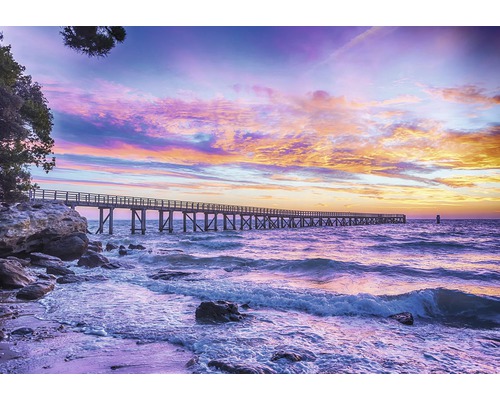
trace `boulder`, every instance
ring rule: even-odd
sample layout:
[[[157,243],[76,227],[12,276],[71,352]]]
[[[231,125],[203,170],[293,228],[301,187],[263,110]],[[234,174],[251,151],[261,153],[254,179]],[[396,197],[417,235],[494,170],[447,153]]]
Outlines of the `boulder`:
[[[15,289],[24,287],[34,282],[35,280],[31,273],[22,266],[18,261],[5,259],[0,259],[0,288],[11,289]]]
[[[60,266],[56,266],[58,267],[47,267],[47,271],[46,269],[47,274],[57,275],[60,276],[69,275],[73,275],[76,273],[75,272],[66,267]]]
[[[119,250],[119,255],[127,255],[128,253],[125,247],[126,246],[120,245]]]
[[[60,238],[56,238],[52,240],[45,245],[44,250],[48,254],[56,256],[63,260],[68,261],[78,259],[82,255],[83,255],[89,246],[89,241],[87,235],[83,233],[77,232]]]
[[[44,201],[42,202],[28,202],[2,207],[0,211],[0,257],[12,255],[23,255],[35,252],[42,252],[50,254],[58,246],[53,243],[69,235],[76,233],[86,234],[87,230],[87,220],[76,211],[58,201]],[[73,258],[77,259],[79,255]]]
[[[225,301],[219,301],[215,302],[209,301],[207,302],[202,302],[197,308],[195,314],[197,321],[201,322],[210,323],[225,322],[240,321],[243,319],[243,315],[238,310],[238,306],[233,303]]]
[[[77,265],[80,266],[85,266],[90,268],[101,267],[109,264],[109,260],[104,256],[103,255],[91,250],[89,250],[79,259]]]
[[[22,259],[17,257],[11,256],[9,256],[5,258],[9,260],[14,260],[18,262],[24,267],[26,267],[30,265],[30,260]]]
[[[20,289],[16,296],[17,298],[25,300],[35,300],[40,298],[54,289],[54,283],[50,282],[39,282],[26,286],[24,288]]]
[[[403,313],[393,314],[388,317],[396,320],[403,324],[408,325],[413,325],[414,321],[413,315],[409,312],[401,312]]]
[[[210,367],[214,367],[226,372],[233,374],[274,374],[275,372],[271,369],[265,366],[259,365],[247,365],[227,362],[223,361],[216,360],[212,360],[206,364]]]

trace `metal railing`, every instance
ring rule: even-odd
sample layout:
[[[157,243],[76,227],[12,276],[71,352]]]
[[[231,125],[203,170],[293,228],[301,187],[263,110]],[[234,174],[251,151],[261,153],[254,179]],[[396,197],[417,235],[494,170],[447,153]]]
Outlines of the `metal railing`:
[[[79,206],[104,207],[159,210],[167,210],[187,212],[197,212],[224,213],[248,215],[259,215],[303,217],[322,217],[326,218],[331,217],[388,218],[405,218],[404,214],[385,214],[363,213],[307,211],[267,208],[256,207],[218,204],[188,201],[170,200],[149,198],[102,194],[40,189],[33,189],[29,191],[29,200],[57,200],[62,201],[69,205]]]

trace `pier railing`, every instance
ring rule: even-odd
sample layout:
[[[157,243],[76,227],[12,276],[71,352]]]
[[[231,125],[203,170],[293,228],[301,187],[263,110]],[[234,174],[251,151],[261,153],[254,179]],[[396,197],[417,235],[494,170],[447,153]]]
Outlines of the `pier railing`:
[[[89,193],[66,191],[39,189],[33,189],[29,191],[29,198],[32,200],[60,200],[73,207],[79,206],[136,209],[167,211],[220,213],[247,215],[262,215],[296,217],[313,217],[334,218],[338,217],[365,218],[403,218],[405,214],[386,214],[364,213],[340,212],[307,211],[232,205],[187,201],[172,200],[138,197],[114,195]]]

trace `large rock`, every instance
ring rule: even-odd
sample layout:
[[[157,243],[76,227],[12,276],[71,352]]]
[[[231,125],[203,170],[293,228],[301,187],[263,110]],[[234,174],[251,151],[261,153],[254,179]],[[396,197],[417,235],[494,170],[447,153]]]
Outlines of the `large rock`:
[[[47,253],[56,256],[66,242],[59,242],[63,238],[78,233],[85,235],[87,231],[87,220],[76,211],[57,201],[47,201],[43,202],[27,202],[0,208],[0,257],[19,254],[23,255],[35,252]],[[68,255],[72,259],[76,259],[84,252],[84,248],[78,255]],[[77,239],[73,237],[69,242]]]
[[[46,294],[54,289],[54,282],[38,282],[33,284],[32,284],[20,289],[16,296],[17,298],[27,300],[34,300],[38,299],[42,297]]]
[[[44,248],[46,253],[59,257],[61,259],[66,261],[78,259],[87,249],[89,244],[89,240],[86,234],[80,232],[76,232],[69,235],[54,239],[47,243]]]
[[[62,266],[55,266],[53,267],[47,267],[46,271],[48,275],[49,274],[60,276],[70,275],[74,275],[76,273],[75,272],[66,267]]]
[[[61,266],[64,264],[62,260],[58,257],[42,253],[36,252],[30,254],[30,257],[32,266],[37,267],[54,267]]]
[[[207,302],[202,302],[197,308],[195,314],[196,318],[199,322],[210,323],[240,321],[243,319],[243,315],[238,310],[238,306],[233,303],[225,301],[220,301],[214,302],[211,301]]]
[[[24,268],[19,262],[14,260],[0,259],[0,288],[11,289],[15,289],[24,287],[34,282],[34,278],[29,271]]]

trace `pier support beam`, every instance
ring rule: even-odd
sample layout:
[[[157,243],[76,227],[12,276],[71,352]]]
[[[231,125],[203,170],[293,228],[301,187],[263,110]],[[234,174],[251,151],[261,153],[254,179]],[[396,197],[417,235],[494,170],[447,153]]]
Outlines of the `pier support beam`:
[[[193,231],[195,232],[198,230],[203,231],[204,229],[198,225],[196,212],[193,212],[191,217],[189,214],[191,213],[187,212],[183,212],[183,231],[186,232],[187,230],[187,219],[189,219],[192,223]]]
[[[168,216],[166,220],[165,221],[164,216],[165,210],[159,210],[159,231],[162,232],[164,231],[166,226],[168,225],[168,232],[171,233],[173,232],[173,212],[172,210],[168,210]]]
[[[131,233],[134,234],[136,230],[136,217],[138,221],[139,221],[141,234],[145,235],[146,227],[146,209],[131,209],[132,213],[131,220]],[[140,214],[139,216],[139,212],[140,210]]]
[[[104,231],[104,227],[106,222],[108,222],[108,228],[109,234],[113,234],[113,212],[114,208],[110,207],[99,207],[99,226],[97,232],[96,230],[96,234],[102,234]],[[104,219],[104,210],[108,210],[108,214]]]

